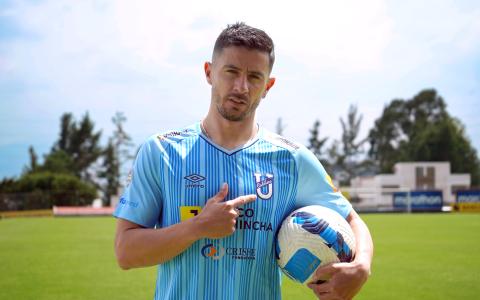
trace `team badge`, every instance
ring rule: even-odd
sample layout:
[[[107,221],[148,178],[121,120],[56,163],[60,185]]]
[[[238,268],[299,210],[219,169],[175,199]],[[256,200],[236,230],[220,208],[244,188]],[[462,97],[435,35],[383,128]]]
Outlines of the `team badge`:
[[[269,174],[269,173],[262,175],[264,174],[258,173],[254,173],[256,185],[256,193],[258,197],[264,200],[268,200],[272,197],[273,193],[273,178],[274,178],[273,174]]]

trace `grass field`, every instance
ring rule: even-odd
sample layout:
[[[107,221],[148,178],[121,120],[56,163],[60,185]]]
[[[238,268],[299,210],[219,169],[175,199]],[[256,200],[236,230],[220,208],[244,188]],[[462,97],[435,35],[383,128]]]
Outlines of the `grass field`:
[[[117,267],[113,253],[113,239],[115,223],[113,218],[21,218],[0,220],[0,299],[152,299],[156,270],[151,268],[122,271]],[[480,214],[433,214],[393,215],[373,214],[362,216],[370,227],[375,243],[375,255],[372,276],[356,299],[477,299],[480,292]],[[311,291],[285,278],[283,288],[284,299],[314,299]]]

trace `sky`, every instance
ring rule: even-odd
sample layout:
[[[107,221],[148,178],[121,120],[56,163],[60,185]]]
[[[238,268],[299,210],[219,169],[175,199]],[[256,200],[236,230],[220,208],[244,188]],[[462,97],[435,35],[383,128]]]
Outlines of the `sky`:
[[[28,164],[28,148],[31,144],[39,155],[47,153],[58,138],[61,114],[72,112],[78,121],[88,111],[105,144],[113,129],[111,118],[118,110],[127,116],[125,128],[137,146],[151,134],[181,128],[205,117],[210,101],[210,88],[204,77],[203,64],[210,59],[215,38],[226,25],[240,21],[265,30],[275,42],[276,60],[272,75],[277,81],[257,110],[257,120],[263,126],[274,132],[278,118],[282,118],[285,137],[306,144],[315,119],[321,120],[320,135],[332,141],[341,137],[340,117],[345,118],[350,105],[357,105],[359,113],[363,116],[361,137],[365,137],[386,105],[393,99],[410,99],[423,89],[434,88],[446,102],[448,111],[465,125],[467,135],[476,149],[480,149],[480,6],[478,1],[427,0],[423,1],[386,1],[382,0],[348,1],[268,1],[246,0],[238,2],[210,0],[200,1],[123,1],[0,0],[0,178],[20,175],[24,166]]]

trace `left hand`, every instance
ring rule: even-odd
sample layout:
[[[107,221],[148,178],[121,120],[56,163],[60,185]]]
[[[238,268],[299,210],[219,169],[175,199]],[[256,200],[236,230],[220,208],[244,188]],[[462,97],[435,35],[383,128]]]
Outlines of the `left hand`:
[[[359,291],[368,278],[370,272],[369,265],[368,267],[354,261],[350,263],[336,263],[324,266],[317,269],[315,278],[329,278],[327,281],[319,284],[313,283],[309,283],[307,287],[311,288],[317,297],[322,300],[335,300],[339,299],[343,300],[352,299]]]

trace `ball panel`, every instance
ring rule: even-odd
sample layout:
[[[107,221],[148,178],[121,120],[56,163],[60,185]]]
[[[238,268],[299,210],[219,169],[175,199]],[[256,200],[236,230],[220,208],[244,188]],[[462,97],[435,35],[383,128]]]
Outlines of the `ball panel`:
[[[291,258],[287,263],[283,269],[288,276],[292,279],[296,280],[302,283],[312,276],[313,272],[317,269],[321,262],[317,257],[308,250],[304,248],[300,248],[295,252]]]

